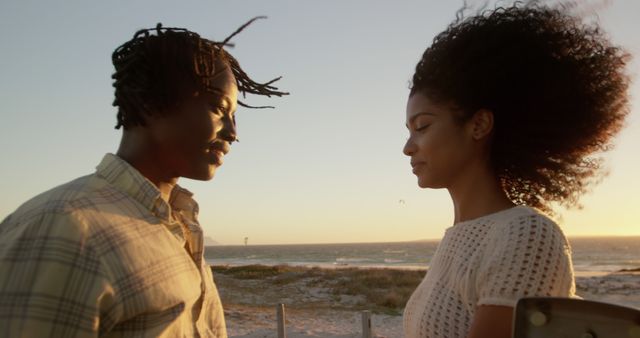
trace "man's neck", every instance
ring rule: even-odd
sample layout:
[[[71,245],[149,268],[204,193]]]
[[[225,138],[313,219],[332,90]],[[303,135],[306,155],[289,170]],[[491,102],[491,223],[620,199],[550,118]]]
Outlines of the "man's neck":
[[[153,149],[147,149],[144,142],[137,142],[130,136],[125,133],[123,137],[116,155],[128,163],[138,171],[158,188],[161,194],[161,198],[168,202],[172,191],[179,178],[165,170],[161,160],[155,154]]]

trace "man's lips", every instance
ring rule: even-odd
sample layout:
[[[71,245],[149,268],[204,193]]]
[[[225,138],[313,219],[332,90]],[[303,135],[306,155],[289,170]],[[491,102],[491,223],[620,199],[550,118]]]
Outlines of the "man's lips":
[[[212,151],[216,151],[222,153],[222,155],[226,155],[229,151],[230,148],[228,143],[226,142],[221,143],[215,142],[217,143],[211,143],[209,147],[209,150]]]
[[[223,162],[223,158],[229,151],[229,144],[226,142],[214,142],[209,145],[208,151],[212,156],[212,160],[214,164],[221,165]]]

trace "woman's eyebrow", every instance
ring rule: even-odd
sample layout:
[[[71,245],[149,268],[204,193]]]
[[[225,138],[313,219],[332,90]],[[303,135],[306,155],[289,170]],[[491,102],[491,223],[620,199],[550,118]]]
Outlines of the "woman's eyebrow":
[[[410,117],[409,121],[406,125],[407,129],[409,129],[409,125],[413,123],[413,122],[418,116],[425,115],[436,116],[436,114],[431,112],[430,112],[423,111],[416,114],[411,117]]]

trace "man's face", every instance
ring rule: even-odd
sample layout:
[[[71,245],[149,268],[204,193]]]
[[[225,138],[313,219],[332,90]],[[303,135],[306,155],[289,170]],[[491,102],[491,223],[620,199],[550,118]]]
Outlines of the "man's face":
[[[236,139],[235,113],[237,106],[238,91],[236,81],[230,68],[222,62],[217,62],[215,66],[217,70],[212,85],[214,92],[196,92],[165,115],[157,118],[153,122],[153,133],[159,156],[165,168],[172,177],[185,177],[198,180],[209,180],[213,178],[216,170],[223,162],[223,157],[229,150],[230,143]]]

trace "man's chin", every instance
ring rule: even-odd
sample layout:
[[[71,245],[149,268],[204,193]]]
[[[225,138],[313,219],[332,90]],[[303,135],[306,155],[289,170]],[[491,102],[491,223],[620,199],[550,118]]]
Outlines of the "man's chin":
[[[201,170],[196,172],[190,173],[187,175],[182,176],[182,177],[195,180],[204,181],[208,181],[213,179],[215,175],[217,167],[216,166],[213,166],[206,168],[206,170]]]

